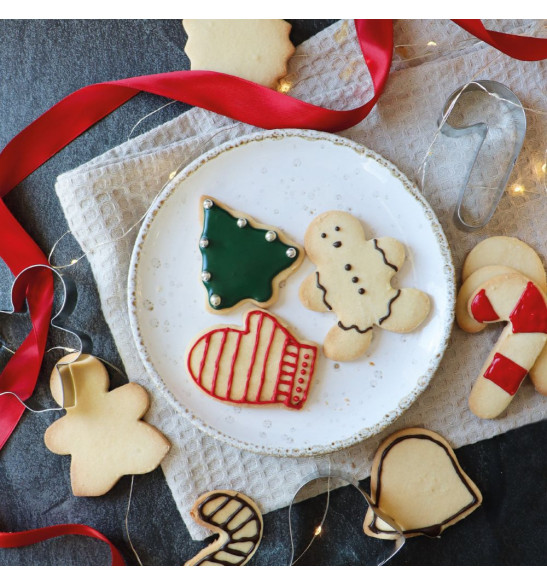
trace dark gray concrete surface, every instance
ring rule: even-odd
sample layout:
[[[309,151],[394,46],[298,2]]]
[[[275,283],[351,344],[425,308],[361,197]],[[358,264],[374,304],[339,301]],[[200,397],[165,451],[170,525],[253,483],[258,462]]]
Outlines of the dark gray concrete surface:
[[[0,148],[31,121],[70,92],[90,83],[145,74],[189,68],[183,49],[186,37],[179,21],[4,21],[0,21]],[[547,564],[547,422],[543,422],[458,450],[459,461],[483,492],[485,504],[467,519],[449,530],[440,539],[412,538],[391,564],[460,565]],[[0,531],[15,531],[61,523],[86,523],[101,531],[120,548],[128,564],[136,564],[123,532],[130,480],[124,477],[108,495],[98,498],[76,498],[70,493],[69,458],[52,455],[43,444],[44,431],[58,415],[52,414],[26,415],[0,454]],[[30,176],[5,199],[9,207],[45,252],[68,227],[53,189],[56,177],[125,140],[136,121],[168,100],[143,93],[88,131]],[[130,517],[130,534],[144,565],[180,565],[204,546],[190,539],[160,470],[136,478]],[[335,565],[366,564],[371,542],[362,534],[363,500],[349,487],[332,493],[328,528],[301,563]],[[106,564],[110,561],[107,546],[85,537],[64,537],[22,549],[0,550],[0,565],[73,565]],[[73,271],[81,299],[71,321],[74,327],[88,331],[92,337],[96,354],[121,366],[112,338],[101,314],[94,280],[85,259]],[[266,515],[263,543],[251,563],[258,565],[284,565],[290,560],[290,545],[286,509]],[[50,355],[46,357],[40,382],[30,404],[37,407],[53,406],[46,383],[56,356]],[[0,336],[16,345],[28,325],[25,317],[0,318]],[[293,41],[296,45],[333,21],[321,20],[293,21]],[[182,104],[173,104],[143,122],[138,129],[142,132],[178,115],[188,107]],[[312,520],[322,513],[323,500],[319,498],[302,504],[295,511],[299,518]],[[11,279],[4,266],[0,272],[0,306],[6,307]],[[78,253],[78,246],[69,239],[65,247],[68,258]],[[65,341],[53,332],[49,343],[58,344]]]

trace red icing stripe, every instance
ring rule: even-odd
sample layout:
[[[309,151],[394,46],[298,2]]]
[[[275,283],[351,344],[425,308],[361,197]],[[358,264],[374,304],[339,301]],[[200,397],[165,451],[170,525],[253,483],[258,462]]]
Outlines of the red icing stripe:
[[[510,359],[500,353],[496,353],[490,365],[484,374],[484,378],[491,380],[496,385],[512,396],[516,393],[528,371],[524,368]]]
[[[484,289],[481,289],[473,299],[470,306],[472,314],[476,321],[481,323],[488,322],[494,322],[499,320],[499,317],[493,308],[488,298]]]
[[[547,309],[543,295],[532,282],[528,282],[525,290],[509,317],[511,322],[514,333],[547,333]]]

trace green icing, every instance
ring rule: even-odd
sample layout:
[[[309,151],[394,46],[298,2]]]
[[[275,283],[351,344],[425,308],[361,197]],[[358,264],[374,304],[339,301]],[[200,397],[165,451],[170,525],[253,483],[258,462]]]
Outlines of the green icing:
[[[210,280],[203,283],[207,291],[210,306],[216,310],[230,308],[245,299],[253,299],[258,302],[267,302],[273,294],[272,280],[280,273],[298,260],[299,252],[295,247],[296,255],[292,258],[287,256],[287,250],[292,247],[280,241],[279,236],[271,242],[266,241],[266,234],[269,230],[254,228],[249,220],[245,227],[238,227],[237,218],[215,202],[209,209],[203,208],[204,223],[201,238],[208,238],[208,246],[204,248],[200,246],[202,257],[202,270],[211,274]],[[217,306],[212,306],[210,299],[213,294],[218,295],[222,302]]]

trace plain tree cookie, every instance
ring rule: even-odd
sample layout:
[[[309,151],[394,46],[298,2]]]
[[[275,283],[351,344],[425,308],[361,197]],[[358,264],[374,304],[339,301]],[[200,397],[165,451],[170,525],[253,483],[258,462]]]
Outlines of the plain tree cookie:
[[[405,247],[398,241],[389,237],[367,240],[361,222],[349,213],[331,210],[316,217],[306,231],[304,244],[306,253],[316,266],[316,271],[308,276],[301,285],[299,292],[301,303],[310,310],[323,312],[332,311],[337,315],[338,322],[328,333],[324,342],[324,353],[328,358],[338,361],[349,361],[357,358],[366,352],[371,342],[374,326],[400,333],[412,331],[424,321],[430,310],[430,300],[426,293],[412,288],[394,289],[390,282],[405,261]]]
[[[209,70],[234,75],[274,89],[276,88],[279,80],[287,74],[287,63],[296,50],[289,38],[291,26],[286,20],[274,19],[183,19],[183,26],[189,37],[184,49],[190,60],[192,70]]]
[[[60,360],[52,373],[50,384],[53,397],[60,406],[68,402],[62,398],[68,393],[74,405],[66,408],[66,414],[47,429],[44,438],[47,448],[54,453],[61,455],[71,455],[71,466],[70,470],[72,489],[75,496],[99,496],[107,493],[123,475],[148,473],[157,467],[170,449],[170,443],[155,427],[141,420],[149,407],[149,395],[139,384],[131,383],[108,391],[109,377],[105,367],[98,359],[92,356],[71,354]]]

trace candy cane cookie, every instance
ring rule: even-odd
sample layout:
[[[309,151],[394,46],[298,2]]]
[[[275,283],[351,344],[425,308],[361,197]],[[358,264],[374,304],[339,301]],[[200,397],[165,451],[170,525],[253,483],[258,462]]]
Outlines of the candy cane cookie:
[[[497,417],[507,408],[525,377],[541,353],[547,341],[547,298],[538,285],[521,274],[502,274],[489,280],[473,293],[468,306],[468,310],[475,320],[481,323],[490,323],[504,321],[509,322],[490,354],[471,392],[469,399],[469,406],[472,412],[480,418],[489,419]]]
[[[187,566],[241,566],[247,564],[256,551],[262,538],[263,526],[262,516],[255,502],[243,494],[230,490],[216,490],[203,494],[195,503],[190,514],[196,522],[218,534],[218,538],[191,559],[184,564]]]

